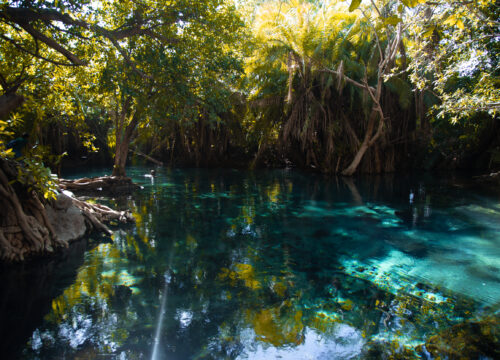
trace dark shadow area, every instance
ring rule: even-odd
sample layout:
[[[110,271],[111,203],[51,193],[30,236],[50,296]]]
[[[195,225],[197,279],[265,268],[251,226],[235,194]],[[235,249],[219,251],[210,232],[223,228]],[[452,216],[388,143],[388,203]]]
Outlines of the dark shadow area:
[[[25,264],[13,265],[0,265],[0,336],[2,340],[1,351],[3,359],[17,359],[21,357],[21,353],[36,328],[42,324],[44,316],[50,311],[53,299],[60,295],[63,291],[75,281],[78,270],[84,261],[84,253],[89,247],[89,240],[86,238],[71,244],[69,248],[61,252],[51,259],[36,259]]]

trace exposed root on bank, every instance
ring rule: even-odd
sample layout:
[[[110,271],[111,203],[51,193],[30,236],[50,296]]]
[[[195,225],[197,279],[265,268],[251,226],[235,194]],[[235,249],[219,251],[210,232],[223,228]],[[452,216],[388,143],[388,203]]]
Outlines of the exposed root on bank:
[[[45,226],[38,219],[43,221],[43,217],[38,206],[39,200],[36,194],[25,189],[19,195],[22,196],[23,201],[20,200],[16,191],[12,185],[12,181],[18,173],[14,163],[2,159],[0,165],[0,213],[1,217],[0,230],[0,258],[8,260],[23,260],[26,254],[30,252],[51,252],[57,243],[57,237]]]
[[[50,220],[47,214],[47,207],[58,208],[61,216],[65,216],[67,209],[73,206],[80,210],[82,215],[87,221],[88,225],[86,229],[82,226],[82,232],[93,230],[101,231],[111,236],[112,232],[104,223],[112,221],[127,222],[135,221],[130,212],[112,210],[108,207],[98,204],[90,204],[81,200],[61,194],[57,201],[49,201],[41,197],[27,186],[17,182],[17,169],[18,163],[0,158],[0,260],[9,262],[22,261],[29,256],[51,254],[55,249],[67,247],[68,241],[60,240],[54,226],[60,219]]]
[[[73,204],[80,209],[85,217],[91,223],[94,228],[99,230],[109,235],[113,233],[104,223],[109,222],[114,220],[119,221],[124,223],[129,222],[134,222],[135,220],[131,213],[127,211],[116,211],[106,206],[99,204],[92,204],[72,197]]]
[[[61,179],[59,181],[59,185],[61,189],[68,190],[77,194],[89,194],[93,195],[106,194],[120,194],[129,193],[141,187],[133,183],[131,179],[127,177],[111,176],[102,176],[104,177],[84,178],[75,180]]]

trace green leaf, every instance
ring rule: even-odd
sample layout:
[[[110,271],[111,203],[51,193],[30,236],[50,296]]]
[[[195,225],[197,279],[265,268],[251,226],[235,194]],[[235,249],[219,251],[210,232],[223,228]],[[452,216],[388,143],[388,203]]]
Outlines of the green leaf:
[[[431,37],[433,35],[435,28],[434,26],[431,26],[421,35],[425,38]]]
[[[351,4],[349,8],[350,13],[351,12],[355,10],[360,6],[361,2],[361,0],[352,0]]]
[[[452,26],[457,22],[457,17],[454,15],[447,17],[445,21],[444,19],[443,25]]]
[[[425,2],[427,0],[401,0],[402,3],[409,8],[413,8],[417,6],[417,5]]]
[[[389,25],[396,25],[402,21],[398,16],[394,15],[384,18],[384,24]]]

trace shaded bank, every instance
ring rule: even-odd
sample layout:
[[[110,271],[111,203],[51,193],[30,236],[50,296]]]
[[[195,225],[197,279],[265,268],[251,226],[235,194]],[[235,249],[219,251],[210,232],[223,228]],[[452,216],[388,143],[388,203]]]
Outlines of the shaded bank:
[[[129,211],[116,211],[99,204],[93,204],[77,199],[70,193],[56,190],[57,181],[50,176],[41,177],[40,173],[31,174],[27,168],[30,164],[27,159],[17,162],[0,158],[0,261],[10,262],[23,261],[29,257],[49,255],[62,248],[67,248],[70,242],[80,238],[90,231],[97,230],[111,236],[112,232],[105,224],[113,221],[125,223],[135,221]],[[139,188],[129,180],[112,178],[110,183],[125,183],[128,190]],[[87,182],[78,185],[89,184]]]

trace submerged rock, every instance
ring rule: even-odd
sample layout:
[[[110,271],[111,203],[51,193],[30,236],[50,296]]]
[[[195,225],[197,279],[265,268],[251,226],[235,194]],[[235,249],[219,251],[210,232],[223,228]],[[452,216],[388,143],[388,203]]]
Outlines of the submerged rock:
[[[493,359],[500,359],[500,325],[499,318],[495,316],[490,316],[480,321],[469,321],[458,324],[441,332],[438,334],[429,338],[425,345],[428,352],[435,358],[442,357],[446,357],[450,359],[478,359],[486,357]]]
[[[368,360],[416,360],[421,358],[416,354],[414,350],[409,347],[398,343],[395,339],[394,341],[371,341],[367,343],[363,353],[363,359]]]

